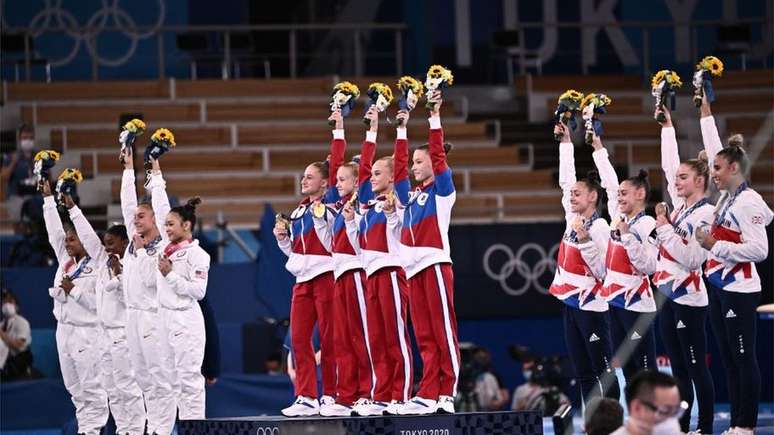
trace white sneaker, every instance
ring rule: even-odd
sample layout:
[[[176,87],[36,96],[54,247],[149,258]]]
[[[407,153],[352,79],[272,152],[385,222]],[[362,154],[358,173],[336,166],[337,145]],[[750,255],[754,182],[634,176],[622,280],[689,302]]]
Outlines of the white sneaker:
[[[454,398],[450,396],[439,396],[437,404],[437,412],[442,413],[450,414],[454,414],[455,412],[454,402]]]
[[[289,417],[314,416],[319,415],[320,407],[317,399],[308,398],[303,396],[298,396],[295,402],[290,406],[282,410],[281,412],[284,416]]]
[[[421,398],[417,396],[408,402],[404,403],[399,412],[400,415],[426,415],[435,413],[437,409],[437,402],[434,400]]]
[[[369,406],[372,402],[370,399],[366,398],[360,398],[353,404],[352,409],[352,415],[357,416],[361,416],[360,410],[365,406]]]
[[[374,401],[369,400],[368,403],[364,404],[358,408],[357,413],[361,416],[379,416],[383,415],[384,411],[388,406],[388,404],[384,402]]]
[[[322,404],[320,408],[320,415],[326,417],[347,417],[351,416],[353,411],[352,407],[337,403],[334,403],[327,404]]]
[[[385,409],[383,413],[385,415],[400,415],[401,412],[404,406],[404,402],[401,402],[396,400],[392,400]]]

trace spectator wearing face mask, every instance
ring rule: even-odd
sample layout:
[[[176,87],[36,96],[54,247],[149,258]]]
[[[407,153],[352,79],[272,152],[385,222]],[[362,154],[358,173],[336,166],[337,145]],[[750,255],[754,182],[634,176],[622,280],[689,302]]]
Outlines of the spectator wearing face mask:
[[[681,434],[679,419],[687,408],[687,403],[681,400],[676,379],[669,375],[654,371],[642,371],[633,377],[627,385],[625,391],[626,399],[629,412],[629,417],[625,424],[611,435],[668,435]]]
[[[2,189],[5,193],[5,198],[8,202],[10,216],[14,220],[19,220],[22,205],[27,198],[35,195],[37,190],[35,177],[33,172],[34,166],[34,157],[37,151],[33,126],[24,123],[18,128],[16,150],[2,155],[2,168],[0,172],[0,179],[5,185]]]
[[[29,348],[31,341],[31,329],[28,321],[18,313],[18,303],[14,294],[7,290],[2,291],[2,321],[0,325],[0,379],[4,382],[22,379],[30,377],[32,373],[32,354]]]

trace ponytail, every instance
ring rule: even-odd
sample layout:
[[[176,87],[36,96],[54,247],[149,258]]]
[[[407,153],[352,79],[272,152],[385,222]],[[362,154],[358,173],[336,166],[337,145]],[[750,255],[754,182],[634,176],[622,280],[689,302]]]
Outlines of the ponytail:
[[[750,165],[748,156],[743,147],[744,145],[744,138],[742,134],[734,134],[727,139],[727,146],[717,153],[717,156],[721,156],[725,158],[729,164],[733,163],[737,163],[742,174],[746,175]]]
[[[637,189],[644,189],[646,195],[645,200],[647,201],[650,195],[650,184],[648,180],[648,172],[644,169],[640,169],[639,173],[635,176],[629,178],[625,180],[635,187]]]
[[[201,204],[201,199],[198,197],[194,197],[189,199],[185,205],[172,208],[170,211],[175,213],[180,217],[183,222],[191,222],[191,232],[194,231],[197,219],[196,214],[195,214],[197,206]]]

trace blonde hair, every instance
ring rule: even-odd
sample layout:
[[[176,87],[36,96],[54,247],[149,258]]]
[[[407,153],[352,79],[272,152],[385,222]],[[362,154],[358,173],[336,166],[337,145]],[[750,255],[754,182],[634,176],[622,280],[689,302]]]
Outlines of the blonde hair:
[[[392,156],[386,156],[381,158],[380,158],[376,161],[385,161],[388,167],[391,172],[394,170],[394,157]]]

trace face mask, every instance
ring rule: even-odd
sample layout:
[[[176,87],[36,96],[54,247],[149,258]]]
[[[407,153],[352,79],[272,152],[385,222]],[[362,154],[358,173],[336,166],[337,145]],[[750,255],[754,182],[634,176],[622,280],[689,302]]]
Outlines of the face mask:
[[[530,370],[524,370],[522,373],[524,378],[526,382],[530,381],[532,375],[532,371]]]
[[[7,317],[11,317],[15,315],[16,313],[16,308],[15,304],[9,303],[3,303],[2,306],[2,311],[3,315]]]
[[[35,145],[33,140],[31,139],[24,139],[20,141],[20,149],[25,152],[28,152],[33,150]]]
[[[681,433],[679,421],[676,417],[672,417],[674,418],[669,418],[653,426],[652,435],[664,435],[677,434]]]

